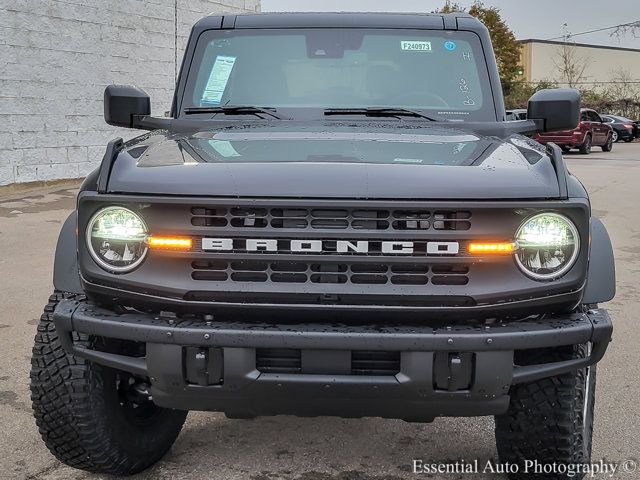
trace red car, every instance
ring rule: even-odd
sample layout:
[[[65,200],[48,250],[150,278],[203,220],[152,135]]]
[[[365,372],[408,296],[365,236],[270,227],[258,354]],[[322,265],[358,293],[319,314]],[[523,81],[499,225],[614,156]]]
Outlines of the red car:
[[[561,147],[563,151],[568,152],[573,148],[577,148],[583,154],[590,154],[592,146],[600,146],[604,152],[608,152],[612,150],[613,146],[613,129],[609,124],[605,123],[598,113],[590,109],[581,109],[581,121],[576,129],[556,132],[549,132],[542,134],[537,134],[533,138],[544,145],[550,142],[555,143]]]

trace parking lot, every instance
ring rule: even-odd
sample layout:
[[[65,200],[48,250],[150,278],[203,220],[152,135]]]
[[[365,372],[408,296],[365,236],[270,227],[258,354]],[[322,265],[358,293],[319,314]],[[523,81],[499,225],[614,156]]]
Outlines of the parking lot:
[[[348,420],[333,418],[302,419],[291,417],[262,418],[254,420],[232,420],[216,413],[192,413],[171,452],[154,468],[133,478],[238,479],[269,480],[291,479],[310,480],[387,480],[417,477],[410,472],[413,459],[422,459],[427,463],[478,459],[482,463],[496,457],[492,418],[440,419],[431,424],[411,424],[400,421],[376,419]],[[0,197],[0,350],[2,354],[0,365],[0,477],[44,479],[99,478],[64,466],[49,454],[39,437],[31,412],[28,387],[31,344],[41,309],[52,289],[51,278],[54,249],[59,229],[74,205],[75,185],[66,185]],[[640,325],[636,310],[640,302],[640,143],[616,144],[612,153],[602,153],[598,147],[590,156],[569,153],[567,160],[571,171],[581,179],[590,192],[594,214],[602,219],[611,234],[616,254],[618,289],[616,300],[607,305],[615,324],[614,340],[598,372],[594,460],[621,461],[640,457],[640,438],[636,432],[640,421],[640,347]],[[431,478],[503,478],[489,475],[452,475]],[[616,478],[638,479],[637,473],[619,474]]]

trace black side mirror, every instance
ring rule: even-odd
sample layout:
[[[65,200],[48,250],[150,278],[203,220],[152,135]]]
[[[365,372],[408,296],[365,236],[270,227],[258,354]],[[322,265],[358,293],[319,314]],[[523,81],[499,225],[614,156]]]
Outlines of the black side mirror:
[[[110,85],[105,89],[104,96],[104,118],[107,124],[127,128],[135,128],[136,121],[136,117],[149,116],[151,112],[150,101],[149,95],[141,89],[137,87],[125,85]]]
[[[578,126],[580,119],[581,97],[579,91],[572,89],[545,89],[537,92],[531,96],[528,103],[527,118],[534,121],[538,124],[541,131],[548,131],[571,130]]]

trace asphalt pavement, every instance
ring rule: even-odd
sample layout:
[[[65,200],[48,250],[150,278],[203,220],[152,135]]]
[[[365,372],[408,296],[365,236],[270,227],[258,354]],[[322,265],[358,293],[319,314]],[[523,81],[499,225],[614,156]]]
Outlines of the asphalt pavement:
[[[292,417],[261,418],[254,420],[232,420],[216,413],[191,413],[178,440],[162,462],[133,479],[370,480],[393,480],[403,478],[462,479],[501,479],[499,474],[480,474],[416,475],[411,472],[413,459],[432,463],[479,459],[481,464],[496,458],[492,418],[438,419],[433,424],[412,424],[401,421],[377,419],[349,420],[334,418],[303,419]],[[59,229],[74,206],[76,186],[67,185],[0,196],[0,477],[46,480],[107,478],[65,467],[52,456],[41,441],[32,416],[28,389],[31,348],[38,318],[51,290],[53,255]],[[570,170],[583,181],[591,196],[594,214],[600,217],[610,232],[616,255],[618,294],[607,306],[615,323],[614,340],[598,371],[594,459],[618,462],[640,458],[640,320],[635,309],[640,305],[640,144],[616,144],[612,153],[603,153],[597,147],[589,157],[571,153],[566,159]],[[633,473],[619,472],[614,478],[633,480],[640,477],[637,471]]]

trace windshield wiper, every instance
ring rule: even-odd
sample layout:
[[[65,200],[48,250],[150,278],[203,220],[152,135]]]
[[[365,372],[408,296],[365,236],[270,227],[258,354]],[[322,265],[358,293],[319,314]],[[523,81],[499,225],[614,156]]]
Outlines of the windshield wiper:
[[[226,106],[194,107],[189,107],[185,108],[185,114],[214,114],[221,113],[227,115],[237,115],[252,114],[260,116],[260,114],[264,114],[279,120],[284,120],[285,118],[275,113],[275,109],[265,107],[247,106]]]
[[[427,115],[419,111],[404,108],[386,107],[369,107],[367,108],[334,108],[324,110],[324,116],[345,115],[362,115],[370,117],[414,117],[439,122],[445,121],[445,119],[439,117]]]

